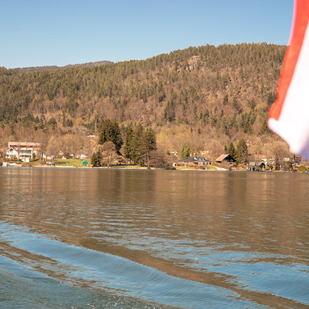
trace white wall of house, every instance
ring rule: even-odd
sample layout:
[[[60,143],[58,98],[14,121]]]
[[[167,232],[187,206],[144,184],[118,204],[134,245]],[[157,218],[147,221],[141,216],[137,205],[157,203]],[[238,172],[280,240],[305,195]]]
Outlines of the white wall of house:
[[[19,159],[19,156],[18,151],[13,148],[11,148],[5,153],[5,157],[9,159]]]

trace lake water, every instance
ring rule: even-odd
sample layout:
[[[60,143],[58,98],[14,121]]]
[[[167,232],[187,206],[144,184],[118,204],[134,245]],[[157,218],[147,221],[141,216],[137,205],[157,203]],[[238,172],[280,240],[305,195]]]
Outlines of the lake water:
[[[219,308],[309,308],[309,174],[182,171],[161,171],[45,168],[0,168],[0,308]]]

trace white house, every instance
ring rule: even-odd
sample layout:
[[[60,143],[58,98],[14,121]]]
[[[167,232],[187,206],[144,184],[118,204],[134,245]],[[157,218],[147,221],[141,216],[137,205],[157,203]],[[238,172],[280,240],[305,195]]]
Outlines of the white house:
[[[17,159],[19,155],[18,151],[14,148],[12,147],[5,153],[5,157],[9,159]]]
[[[23,161],[28,161],[38,155],[38,151],[40,150],[40,143],[28,142],[9,142],[8,145],[8,150],[5,155],[6,158],[11,159],[19,159]]]

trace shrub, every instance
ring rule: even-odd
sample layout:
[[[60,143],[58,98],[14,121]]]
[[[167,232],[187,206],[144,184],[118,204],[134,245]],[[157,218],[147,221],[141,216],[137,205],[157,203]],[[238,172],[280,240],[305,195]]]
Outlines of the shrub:
[[[305,166],[301,165],[300,167],[299,165],[298,171],[301,172],[307,172],[307,168]]]

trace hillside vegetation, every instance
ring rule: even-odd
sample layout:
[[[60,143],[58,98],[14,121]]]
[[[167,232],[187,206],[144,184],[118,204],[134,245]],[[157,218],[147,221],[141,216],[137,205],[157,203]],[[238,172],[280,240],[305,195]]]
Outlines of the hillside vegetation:
[[[278,137],[269,131],[266,124],[269,109],[276,97],[276,91],[286,46],[260,44],[247,44],[192,47],[157,56],[143,61],[131,61],[105,65],[86,66],[69,66],[64,68],[28,71],[0,69],[0,141],[4,148],[8,140],[29,140],[41,142],[46,148],[51,139],[57,140],[64,139],[78,141],[85,148],[85,136],[96,133],[101,119],[109,119],[118,122],[124,134],[128,126],[140,123],[146,127],[151,127],[156,134],[158,147],[165,152],[179,151],[186,143],[195,153],[204,152],[215,155],[223,151],[224,146],[241,138],[246,139],[251,153],[271,153],[273,145],[280,142]]]

